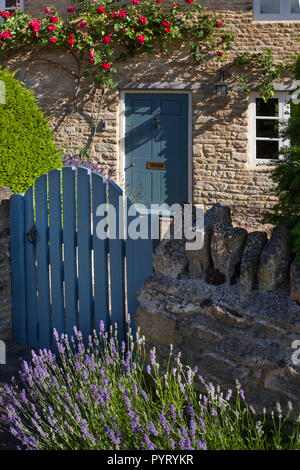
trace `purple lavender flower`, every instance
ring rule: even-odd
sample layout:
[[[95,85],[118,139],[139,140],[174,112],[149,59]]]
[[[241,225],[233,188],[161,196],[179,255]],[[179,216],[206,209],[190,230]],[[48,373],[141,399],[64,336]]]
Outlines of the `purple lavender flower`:
[[[204,434],[206,433],[206,426],[204,421],[202,417],[199,417],[199,422],[201,429]]]
[[[171,403],[170,406],[170,415],[173,420],[177,419],[176,418],[176,410],[174,404]]]
[[[159,433],[158,432],[153,422],[151,420],[148,425],[148,432],[153,434],[154,436],[158,436]]]

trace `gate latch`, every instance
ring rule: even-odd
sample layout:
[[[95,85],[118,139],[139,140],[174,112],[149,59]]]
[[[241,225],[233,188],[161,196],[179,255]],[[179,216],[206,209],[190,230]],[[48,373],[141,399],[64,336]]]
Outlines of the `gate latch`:
[[[29,243],[35,244],[37,237],[38,233],[36,228],[34,225],[26,234],[26,238]]]

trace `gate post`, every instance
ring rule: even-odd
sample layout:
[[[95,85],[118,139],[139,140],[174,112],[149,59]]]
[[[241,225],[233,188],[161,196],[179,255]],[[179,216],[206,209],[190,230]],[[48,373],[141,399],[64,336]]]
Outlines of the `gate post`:
[[[10,215],[11,219],[11,257],[12,279],[12,299],[13,327],[14,341],[22,346],[27,346],[26,315],[26,296],[25,273],[25,241],[24,218],[24,196],[21,194],[16,194],[11,197]]]
[[[8,342],[12,340],[12,327],[11,284],[11,269],[9,249],[10,239],[10,218],[9,214],[10,204],[10,198],[12,194],[11,190],[7,187],[2,187],[0,190],[0,364],[1,362],[1,340]]]

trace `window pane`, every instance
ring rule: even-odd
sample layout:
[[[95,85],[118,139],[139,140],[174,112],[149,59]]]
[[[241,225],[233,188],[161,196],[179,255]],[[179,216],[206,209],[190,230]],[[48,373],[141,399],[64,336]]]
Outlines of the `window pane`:
[[[268,116],[279,117],[279,112],[278,99],[270,99],[266,104],[262,98],[257,98],[256,101],[256,115],[259,116]]]
[[[278,120],[257,119],[256,124],[256,137],[279,138],[278,124]]]
[[[299,0],[291,0],[291,13],[294,14],[300,14],[300,4]]]
[[[271,159],[278,159],[279,145],[279,141],[256,141],[256,158],[259,159],[266,159],[264,160]]]
[[[6,0],[5,5],[6,8],[16,7],[16,4],[18,0]]]
[[[280,0],[261,0],[260,3],[260,10],[261,14],[280,14]]]

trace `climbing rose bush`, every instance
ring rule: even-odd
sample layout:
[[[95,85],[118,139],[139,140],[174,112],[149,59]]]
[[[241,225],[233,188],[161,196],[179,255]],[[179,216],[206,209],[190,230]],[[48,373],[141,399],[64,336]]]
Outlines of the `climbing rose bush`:
[[[167,0],[129,0],[120,7],[118,1],[102,0],[89,0],[83,1],[75,0],[67,9],[68,18],[63,18],[54,7],[46,7],[44,15],[37,18],[17,10],[14,15],[4,11],[0,13],[4,21],[0,25],[0,60],[28,45],[33,47],[62,48],[75,56],[76,60],[83,64],[83,76],[92,75],[95,83],[105,86],[114,86],[112,75],[116,70],[118,62],[136,54],[137,52],[151,54],[155,51],[165,52],[176,41],[188,48],[195,61],[205,61],[208,57],[215,56],[216,60],[226,60],[226,52],[231,46],[234,36],[220,18],[204,9],[196,1],[174,2]]]
[[[174,356],[172,345],[166,370],[162,371],[153,348],[147,357],[145,350],[145,340],[137,331],[137,339],[134,343],[129,327],[127,335],[129,341],[118,343],[117,329],[106,332],[102,321],[98,335],[94,330],[85,347],[80,331],[74,328],[74,337],[60,336],[54,331],[58,352],[57,356],[48,350],[32,351],[32,363],[24,362],[18,380],[13,380],[11,385],[7,385],[1,397],[4,410],[2,418],[8,425],[12,434],[29,450],[40,449],[88,449],[119,450],[146,449],[153,450],[260,449],[296,449],[300,447],[298,423],[288,433],[285,425],[290,416],[292,405],[285,419],[279,402],[276,411],[272,412],[269,419],[266,411],[259,417],[253,407],[247,405],[244,393],[238,381],[234,392],[230,389],[225,393],[198,375],[197,368],[184,367],[179,354]],[[203,393],[197,392],[193,383],[196,377],[202,382]]]

